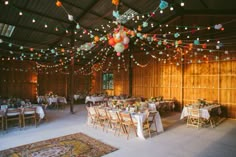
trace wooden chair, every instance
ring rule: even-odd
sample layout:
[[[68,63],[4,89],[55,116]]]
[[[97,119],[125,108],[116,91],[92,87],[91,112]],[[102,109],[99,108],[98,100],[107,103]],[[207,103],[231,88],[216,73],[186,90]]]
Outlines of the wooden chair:
[[[36,108],[24,108],[22,114],[22,123],[23,123],[22,127],[25,127],[26,120],[33,120],[36,128],[37,126],[37,117]]]
[[[130,131],[131,127],[134,131],[137,137],[137,123],[133,121],[133,120],[130,113],[128,112],[120,112],[119,114],[121,121],[121,125],[122,125],[124,129],[124,133],[127,134],[127,138],[128,140],[129,136],[131,129]]]
[[[187,118],[187,127],[190,126],[196,127],[198,128],[202,127],[203,121],[203,120],[200,116],[200,109],[198,108],[189,108],[188,111],[189,113],[187,114],[189,114]]]
[[[89,125],[89,120],[90,120],[93,127],[97,125],[98,123],[98,115],[95,109],[95,107],[90,107],[86,106],[86,108],[88,112],[88,123]]]
[[[98,115],[98,120],[100,124],[100,125],[103,129],[103,132],[105,130],[105,126],[106,124],[109,125],[110,129],[111,127],[109,123],[109,118],[105,108],[97,108],[99,107],[95,108]]]
[[[3,110],[0,110],[0,117],[1,129],[4,130],[4,116],[5,114]]]
[[[119,113],[115,111],[108,111],[107,114],[108,112],[109,122],[111,127],[114,131],[114,135],[116,135],[116,132],[119,131],[118,134],[119,136],[122,125],[121,127],[121,121],[119,115]]]
[[[147,117],[143,123],[143,129],[144,131],[148,131],[149,135],[149,137],[151,137],[151,133],[155,133],[155,132],[157,133],[156,118],[156,116],[157,112],[155,111],[151,111],[147,112]],[[156,130],[151,130],[151,128],[154,124],[154,129]]]
[[[6,131],[8,128],[8,122],[12,121],[16,121],[18,122],[18,126],[21,127],[22,123],[21,118],[21,109],[7,109],[6,112],[5,119]]]

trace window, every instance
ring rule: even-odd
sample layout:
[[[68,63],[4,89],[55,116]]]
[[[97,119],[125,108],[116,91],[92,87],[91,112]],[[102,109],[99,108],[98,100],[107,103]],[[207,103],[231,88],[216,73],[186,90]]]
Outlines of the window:
[[[113,74],[111,73],[104,73],[103,76],[103,89],[113,89]]]

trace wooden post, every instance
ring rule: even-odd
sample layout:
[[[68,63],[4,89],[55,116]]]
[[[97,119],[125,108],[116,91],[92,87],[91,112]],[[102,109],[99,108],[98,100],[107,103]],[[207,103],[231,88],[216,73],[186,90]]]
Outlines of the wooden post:
[[[130,53],[129,58],[129,68],[128,66],[129,70],[128,68],[129,74],[129,96],[132,96],[132,90],[133,76],[132,64],[132,60],[130,56],[132,55]]]
[[[72,51],[70,52],[71,56],[70,68],[69,77],[70,87],[69,85],[69,90],[70,106],[70,112],[73,113],[74,113],[73,107],[74,103],[73,95],[74,93],[74,48],[73,50],[75,37],[74,31],[74,27],[71,31],[71,45]]]

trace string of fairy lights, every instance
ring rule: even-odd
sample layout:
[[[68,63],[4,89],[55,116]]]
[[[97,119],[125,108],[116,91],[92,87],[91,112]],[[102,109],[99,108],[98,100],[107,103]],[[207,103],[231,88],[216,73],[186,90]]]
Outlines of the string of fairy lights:
[[[229,48],[235,44],[235,43],[230,42],[231,36],[226,36],[215,38],[207,38],[211,36],[221,35],[225,32],[226,26],[236,22],[235,19],[219,24],[208,26],[198,26],[164,25],[156,22],[152,22],[152,18],[158,14],[164,14],[166,9],[173,11],[176,5],[183,7],[186,6],[184,2],[170,4],[164,0],[160,0],[155,9],[143,14],[133,14],[129,16],[124,15],[126,19],[134,22],[137,26],[136,28],[130,29],[123,27],[120,21],[121,16],[118,7],[120,3],[119,0],[112,0],[112,4],[116,6],[112,14],[115,19],[114,21],[109,21],[93,29],[83,28],[61,1],[57,0],[55,2],[55,6],[64,11],[70,22],[74,22],[76,26],[74,32],[79,38],[75,39],[75,43],[81,38],[87,36],[92,40],[83,44],[72,47],[70,46],[71,42],[67,42],[67,45],[59,44],[59,47],[49,48],[40,48],[39,44],[37,47],[26,46],[0,39],[0,44],[7,44],[9,48],[13,47],[19,49],[19,51],[9,51],[9,57],[4,57],[0,58],[3,61],[19,60],[23,61],[26,60],[35,61],[37,67],[31,70],[34,71],[45,73],[61,72],[67,74],[69,64],[73,60],[79,62],[89,56],[93,55],[86,64],[74,70],[74,74],[90,75],[95,71],[101,71],[105,73],[113,69],[114,66],[117,66],[117,71],[124,69],[126,72],[129,63],[125,58],[125,56],[129,56],[134,65],[138,66],[142,68],[148,66],[151,62],[151,60],[147,60],[145,64],[139,62],[134,53],[130,55],[123,54],[123,51],[130,51],[129,47],[131,40],[133,45],[139,48],[138,52],[143,53],[153,59],[165,64],[175,64],[178,66],[185,63],[190,64],[195,62],[198,63],[205,63],[217,61],[232,60],[236,60],[236,58],[231,55],[235,52]],[[53,27],[55,32],[64,32],[69,34],[71,32],[59,24],[55,25],[45,21],[40,21],[38,17],[26,11],[22,11],[8,0],[4,0],[4,5],[15,9],[18,11],[18,16],[25,16],[32,19],[32,23],[40,24],[45,30]],[[154,33],[144,33],[146,28],[153,27],[159,26]],[[43,63],[43,61],[51,58],[55,61],[51,64]],[[97,20],[101,20],[110,14],[108,14]],[[44,41],[45,44],[52,41]],[[70,55],[74,52],[74,56]],[[94,52],[99,52],[95,54]]]

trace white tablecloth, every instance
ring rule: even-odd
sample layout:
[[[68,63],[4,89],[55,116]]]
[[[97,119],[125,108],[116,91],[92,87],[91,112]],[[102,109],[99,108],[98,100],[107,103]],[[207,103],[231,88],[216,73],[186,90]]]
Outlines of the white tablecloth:
[[[94,105],[96,102],[100,102],[103,101],[104,97],[105,96],[86,96],[85,103],[89,102],[93,102]]]
[[[68,104],[67,103],[67,101],[65,97],[60,96],[54,97],[42,96],[38,96],[37,100],[39,104],[40,103],[43,103],[41,102],[48,101],[46,102],[50,105],[53,103],[59,103],[57,102],[62,103]]]
[[[75,101],[77,101],[80,97],[80,95],[75,95],[73,96]]]
[[[143,122],[145,121],[146,117],[146,113],[135,113],[137,114],[133,114],[132,117],[133,118],[137,121],[137,134],[139,138],[144,139],[145,139],[143,129]],[[157,111],[156,117],[155,118],[156,120],[157,132],[163,132],[164,130],[161,119],[159,112]],[[150,127],[154,128],[155,127],[154,124]]]
[[[210,117],[210,111],[214,108],[218,108],[218,113],[220,114],[221,112],[220,105],[211,105],[209,106],[205,106],[207,107],[200,108],[200,117],[207,119],[211,118]],[[192,107],[192,106],[185,107],[187,106],[185,106],[182,111],[180,119],[184,119],[183,118],[188,116],[189,114],[188,109]]]
[[[45,117],[45,114],[43,109],[42,106],[36,106],[36,113],[39,114],[39,118],[42,119]]]

